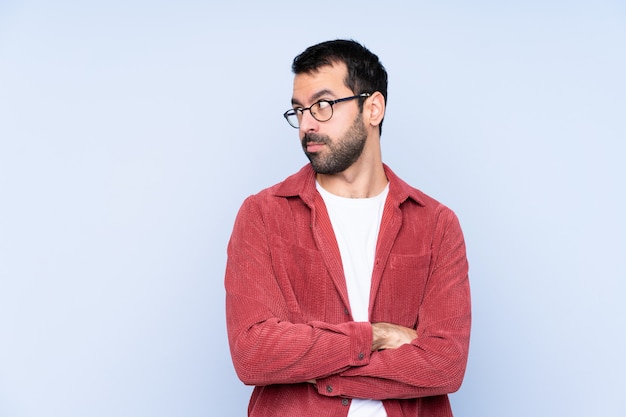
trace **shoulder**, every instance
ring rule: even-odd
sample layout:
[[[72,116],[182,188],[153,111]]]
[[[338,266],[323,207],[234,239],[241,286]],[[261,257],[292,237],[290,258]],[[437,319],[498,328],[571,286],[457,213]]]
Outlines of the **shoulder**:
[[[390,194],[397,202],[401,204],[407,201],[411,201],[423,207],[428,208],[442,206],[444,205],[434,198],[428,195],[416,187],[410,185],[393,172],[387,165],[384,165],[386,175],[389,181]]]
[[[412,216],[418,216],[422,218],[428,218],[434,221],[449,220],[456,221],[456,215],[449,207],[417,188],[410,185],[395,174],[389,167],[385,165],[385,170],[390,183],[390,189],[389,194],[395,205],[401,209],[406,214]]]
[[[315,190],[315,176],[310,164],[305,166],[295,173],[286,178],[282,181],[259,191],[247,197],[242,204],[241,210],[250,210],[251,206],[256,207],[254,210],[265,211],[272,211],[278,209],[277,205],[280,206],[293,197],[299,198],[307,204],[313,201]]]

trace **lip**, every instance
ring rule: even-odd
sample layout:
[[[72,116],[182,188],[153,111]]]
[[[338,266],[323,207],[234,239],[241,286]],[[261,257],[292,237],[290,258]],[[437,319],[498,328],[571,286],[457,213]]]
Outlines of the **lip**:
[[[307,152],[316,152],[320,150],[324,145],[323,143],[315,142],[309,142],[306,144],[306,148]]]

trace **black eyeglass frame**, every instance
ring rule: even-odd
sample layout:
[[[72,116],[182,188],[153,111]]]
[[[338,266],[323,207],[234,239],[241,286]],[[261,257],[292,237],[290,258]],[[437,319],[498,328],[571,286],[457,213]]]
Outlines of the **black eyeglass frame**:
[[[372,95],[369,93],[362,93],[360,94],[334,100],[320,100],[314,103],[310,106],[306,108],[296,108],[287,110],[283,115],[285,119],[286,119],[290,126],[297,129],[299,128],[299,121],[297,117],[298,113],[303,115],[304,111],[308,110],[313,118],[319,122],[325,122],[331,119],[334,113],[333,105],[342,102],[356,99],[361,98],[366,98]],[[317,117],[311,110],[312,107],[318,106],[321,102],[329,104],[331,109],[330,116],[327,118],[322,120]],[[298,125],[294,126],[288,118],[295,115]]]

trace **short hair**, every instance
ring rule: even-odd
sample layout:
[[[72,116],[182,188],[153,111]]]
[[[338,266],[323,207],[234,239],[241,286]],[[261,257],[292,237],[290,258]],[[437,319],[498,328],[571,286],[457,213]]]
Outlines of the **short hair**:
[[[380,92],[387,103],[387,89],[388,81],[387,72],[377,56],[356,41],[339,39],[324,42],[311,46],[294,58],[292,65],[293,74],[314,73],[322,67],[344,62],[347,68],[347,74],[344,84],[356,94]],[[363,100],[359,100],[359,107],[363,108]],[[378,129],[382,134],[382,119]]]

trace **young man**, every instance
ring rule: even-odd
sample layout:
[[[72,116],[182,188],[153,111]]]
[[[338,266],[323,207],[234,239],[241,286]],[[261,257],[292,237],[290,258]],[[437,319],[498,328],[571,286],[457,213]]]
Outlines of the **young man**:
[[[225,280],[227,324],[231,353],[237,374],[244,383],[255,386],[249,406],[250,417],[321,417],[325,416],[374,417],[443,417],[452,415],[447,395],[460,387],[466,366],[470,328],[470,298],[464,240],[457,219],[451,210],[402,181],[381,161],[380,136],[386,106],[387,74],[377,56],[356,42],[339,40],[314,45],[295,58],[292,67],[295,74],[291,109],[284,114],[288,122],[299,131],[300,141],[310,163],[286,180],[245,200],[238,214],[229,245]]]

